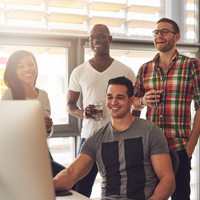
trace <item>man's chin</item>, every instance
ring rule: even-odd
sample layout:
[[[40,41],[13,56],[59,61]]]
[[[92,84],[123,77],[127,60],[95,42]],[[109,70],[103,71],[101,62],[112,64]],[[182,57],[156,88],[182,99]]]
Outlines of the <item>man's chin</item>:
[[[114,119],[121,119],[123,117],[119,114],[115,113],[116,114],[111,114],[111,117]]]

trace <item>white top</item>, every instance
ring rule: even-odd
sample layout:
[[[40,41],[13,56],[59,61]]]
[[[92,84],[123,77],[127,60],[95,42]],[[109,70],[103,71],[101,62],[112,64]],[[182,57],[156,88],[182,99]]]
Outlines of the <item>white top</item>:
[[[39,100],[43,109],[44,109],[44,116],[50,116],[51,114],[50,104],[47,92],[43,90],[39,89],[38,90],[38,96],[36,98],[30,99],[32,98],[27,98],[27,100]],[[3,96],[2,95],[2,100],[13,100],[12,93],[10,88],[8,88],[5,92]]]
[[[44,112],[44,116],[46,116],[50,117],[51,113],[50,103],[49,100],[47,92],[43,90],[37,88],[38,90],[38,96],[35,98],[26,98],[26,100],[38,100],[41,104],[41,106]],[[12,93],[10,88],[8,88],[5,92],[3,96],[2,95],[2,100],[13,100]],[[49,139],[53,134],[53,127],[52,125],[51,132],[46,134]]]
[[[116,77],[121,76],[125,76],[130,79],[134,84],[135,82],[135,75],[133,71],[128,67],[120,62],[114,59],[112,63],[105,71],[101,72],[100,72],[96,70],[90,65],[89,61],[85,62],[74,69],[71,75],[69,85],[69,90],[70,90],[81,93],[83,100],[83,108],[84,108],[90,104],[101,103],[99,102],[103,103],[103,119],[100,121],[96,121],[92,119],[83,119],[83,121],[81,133],[81,137],[86,138],[87,138],[97,129],[103,125],[105,125],[110,119],[110,117],[106,108],[105,102],[106,98],[106,88],[109,80]]]

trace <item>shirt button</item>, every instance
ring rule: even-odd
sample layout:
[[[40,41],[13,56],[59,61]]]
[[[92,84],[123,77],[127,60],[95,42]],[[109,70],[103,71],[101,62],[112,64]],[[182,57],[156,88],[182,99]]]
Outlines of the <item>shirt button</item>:
[[[163,115],[160,115],[160,117],[161,119]]]

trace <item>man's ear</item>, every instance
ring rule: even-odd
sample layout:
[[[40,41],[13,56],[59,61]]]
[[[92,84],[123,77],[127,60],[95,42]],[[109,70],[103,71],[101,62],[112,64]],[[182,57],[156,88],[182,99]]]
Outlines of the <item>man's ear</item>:
[[[112,42],[112,36],[108,36],[109,44],[113,43]]]
[[[175,35],[176,41],[177,43],[180,39],[180,34],[179,33]]]
[[[132,106],[135,98],[134,94],[133,96],[130,97],[130,100],[132,104]]]

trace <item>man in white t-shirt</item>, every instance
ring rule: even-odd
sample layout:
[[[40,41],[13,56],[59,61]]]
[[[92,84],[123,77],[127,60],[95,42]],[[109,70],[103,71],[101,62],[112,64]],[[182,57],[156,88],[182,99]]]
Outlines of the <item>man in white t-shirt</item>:
[[[110,45],[112,42],[112,37],[108,28],[108,27],[102,24],[96,24],[92,29],[90,33],[89,40],[91,48],[95,54],[89,61],[85,62],[74,69],[71,75],[69,84],[69,88],[67,98],[67,107],[70,114],[78,118],[83,119],[81,134],[80,148],[85,140],[96,130],[102,126],[108,123],[110,119],[108,112],[105,105],[106,97],[106,89],[108,80],[120,76],[124,76],[130,79],[135,84],[135,74],[131,69],[120,62],[114,59],[110,55]],[[95,163],[90,172],[85,178],[78,182],[74,188],[78,192],[89,197],[91,193],[93,184],[98,171]],[[92,115],[91,108],[92,107],[88,105],[93,105],[97,103],[103,103],[103,115],[102,119],[98,121],[94,119]],[[83,108],[78,107],[78,101],[80,96],[82,96],[82,102]]]

